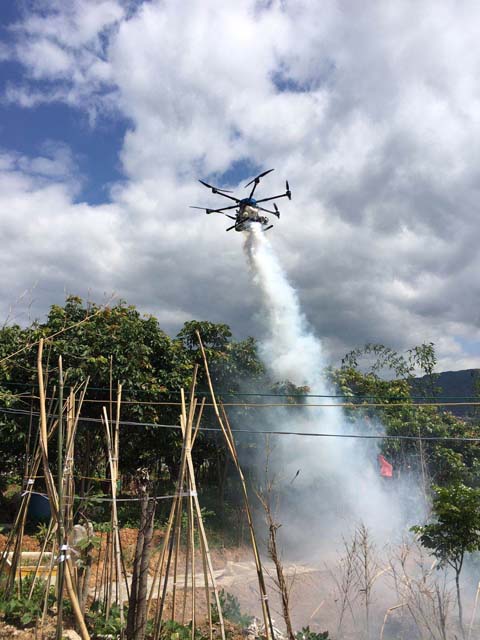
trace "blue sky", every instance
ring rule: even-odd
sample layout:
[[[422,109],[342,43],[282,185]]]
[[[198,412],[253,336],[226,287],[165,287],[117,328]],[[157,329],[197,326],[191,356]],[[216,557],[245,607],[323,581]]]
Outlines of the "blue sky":
[[[242,0],[237,3],[105,0],[2,2],[0,56],[0,226],[3,241],[1,301],[3,317],[40,316],[69,292],[101,300],[113,293],[156,315],[171,334],[192,316],[230,323],[238,336],[266,332],[259,310],[259,296],[246,266],[240,234],[226,234],[224,220],[189,209],[190,204],[212,204],[215,198],[196,182],[199,177],[240,189],[258,171],[276,167],[263,186],[265,193],[281,193],[288,178],[293,192],[292,203],[282,202],[282,216],[269,236],[299,296],[307,318],[334,359],[365,342],[377,341],[402,349],[428,340],[437,343],[442,368],[476,367],[479,349],[478,274],[478,137],[480,133],[477,38],[478,6],[473,2],[447,2],[355,3],[327,0],[323,3]]]
[[[77,160],[79,171],[82,177],[82,186],[77,197],[79,201],[86,201],[90,204],[98,204],[110,201],[109,187],[112,183],[123,179],[119,156],[128,122],[117,115],[113,117],[101,116],[93,127],[83,110],[58,102],[44,105],[38,105],[35,109],[18,107],[19,105],[0,102],[0,140],[3,147],[31,156],[41,154],[46,140],[68,143]],[[15,42],[15,38],[8,27],[22,19],[27,12],[18,1],[6,1],[0,9],[3,41],[11,44]],[[7,85],[18,83],[25,73],[24,66],[13,60],[6,60],[0,66],[0,91],[4,96]],[[40,91],[49,89],[49,84],[38,82]]]

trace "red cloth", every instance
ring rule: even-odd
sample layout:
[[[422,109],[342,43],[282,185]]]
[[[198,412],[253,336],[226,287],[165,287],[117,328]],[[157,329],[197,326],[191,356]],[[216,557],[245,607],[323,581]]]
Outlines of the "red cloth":
[[[393,478],[393,466],[382,456],[384,455],[379,454],[378,457],[378,461],[380,465],[380,475],[383,477]]]

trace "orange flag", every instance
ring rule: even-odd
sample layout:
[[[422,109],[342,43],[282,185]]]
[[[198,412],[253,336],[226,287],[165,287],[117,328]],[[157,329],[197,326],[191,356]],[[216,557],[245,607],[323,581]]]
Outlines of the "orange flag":
[[[380,475],[383,477],[393,478],[393,466],[385,459],[383,455],[379,454],[378,457],[378,461],[380,465]]]

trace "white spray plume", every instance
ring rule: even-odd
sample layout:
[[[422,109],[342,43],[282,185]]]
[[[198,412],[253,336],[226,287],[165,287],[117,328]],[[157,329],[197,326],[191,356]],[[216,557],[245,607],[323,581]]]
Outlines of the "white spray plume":
[[[305,383],[315,384],[319,390],[323,388],[323,383],[316,379],[319,369],[319,365],[324,360],[321,344],[308,329],[306,319],[302,313],[296,292],[288,282],[281,266],[267,238],[259,224],[252,224],[246,240],[247,254],[254,273],[255,282],[261,289],[268,318],[270,334],[261,345],[261,355],[275,376],[292,381],[299,386]]]
[[[339,539],[346,529],[362,521],[372,528],[383,542],[394,531],[399,532],[401,519],[399,484],[394,488],[380,476],[376,466],[377,442],[339,437],[315,437],[281,436],[276,444],[280,454],[277,463],[289,492],[289,482],[300,469],[294,485],[296,493],[290,500],[284,516],[296,520],[301,526],[295,529],[291,541],[297,546],[304,543],[305,521],[320,527],[325,537]],[[297,294],[288,281],[273,248],[259,224],[252,224],[245,237],[245,249],[255,281],[262,294],[264,318],[268,336],[260,343],[260,356],[275,379],[309,386],[312,394],[326,396],[331,393],[324,375],[326,364],[321,342],[312,332],[302,312]],[[342,435],[352,432],[340,407],[312,407],[301,409],[286,409],[275,413],[268,424],[278,430],[319,432]],[[332,398],[310,398],[310,404],[332,404]],[[320,537],[315,535],[316,543],[320,545]],[[314,533],[310,527],[307,535]],[[358,423],[354,427],[358,431],[360,427]],[[286,530],[292,527],[289,521]]]

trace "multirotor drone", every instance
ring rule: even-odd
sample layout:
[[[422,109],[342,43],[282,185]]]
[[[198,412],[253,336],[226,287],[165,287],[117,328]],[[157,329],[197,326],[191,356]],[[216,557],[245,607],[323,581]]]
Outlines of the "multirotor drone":
[[[273,228],[273,224],[269,224],[269,218],[259,213],[266,212],[280,218],[280,212],[275,202],[273,203],[274,211],[261,207],[260,203],[275,200],[279,198],[286,197],[291,201],[291,193],[288,181],[286,181],[286,193],[257,200],[253,197],[258,184],[262,178],[274,170],[273,168],[258,175],[245,186],[246,188],[253,184],[252,190],[247,198],[240,199],[228,194],[232,193],[231,191],[215,187],[201,180],[198,181],[208,188],[214,193],[234,201],[235,205],[215,209],[193,206],[191,208],[204,210],[206,214],[219,213],[235,221],[233,225],[227,228],[226,231],[232,230],[241,231],[248,229],[251,223],[257,223],[261,224],[263,232]],[[236,209],[235,216],[225,212]]]

